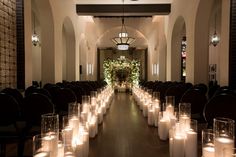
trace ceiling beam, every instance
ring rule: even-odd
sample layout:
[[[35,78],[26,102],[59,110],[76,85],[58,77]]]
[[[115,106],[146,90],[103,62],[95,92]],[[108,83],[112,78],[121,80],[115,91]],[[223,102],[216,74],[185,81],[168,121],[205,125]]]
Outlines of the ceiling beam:
[[[124,11],[124,16],[146,16],[163,15],[167,15],[170,13],[171,9],[171,4],[134,4],[136,5],[130,4],[122,5],[116,4],[118,5],[107,4],[103,4],[99,5],[93,4],[89,5],[85,4],[77,4],[76,7],[76,11],[78,15],[87,16],[123,16],[123,9]]]

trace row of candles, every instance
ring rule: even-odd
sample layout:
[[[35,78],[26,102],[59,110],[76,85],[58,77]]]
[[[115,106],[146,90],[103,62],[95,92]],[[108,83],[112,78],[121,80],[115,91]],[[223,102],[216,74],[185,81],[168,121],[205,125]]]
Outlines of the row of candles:
[[[105,86],[102,90],[100,89],[97,91],[92,91],[90,96],[82,96],[82,104],[74,103],[68,103],[68,115],[62,116],[62,129],[59,129],[59,115],[54,113],[50,113],[41,115],[41,134],[33,136],[33,156],[36,157],[88,157],[89,151],[89,139],[93,138],[97,135],[98,131],[98,125],[103,122],[103,117],[106,113],[107,109],[109,108],[114,94],[113,89],[109,86]]]
[[[139,107],[142,111],[144,117],[147,117],[148,125],[158,127],[158,135],[161,140],[169,140],[169,151],[170,157],[198,157],[198,134],[197,121],[191,118],[191,103],[179,103],[178,112],[175,112],[175,105],[174,96],[166,96],[166,101],[161,108],[160,101],[160,93],[147,90],[134,86],[133,89],[133,93],[134,99]],[[229,157],[236,156],[234,148],[234,126],[235,128],[234,120],[227,118],[215,117],[214,122],[213,129],[208,129],[202,130],[202,157]]]

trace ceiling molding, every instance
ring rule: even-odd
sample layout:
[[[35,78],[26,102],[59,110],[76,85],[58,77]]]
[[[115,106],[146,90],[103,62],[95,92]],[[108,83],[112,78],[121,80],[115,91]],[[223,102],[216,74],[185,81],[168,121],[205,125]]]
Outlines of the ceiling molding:
[[[123,16],[123,8],[124,10],[124,16],[145,16],[164,15],[168,15],[171,11],[171,4],[134,4],[136,5],[130,4],[123,5],[117,4],[118,5],[108,4],[98,4],[100,5],[92,4],[91,5],[85,4],[77,4],[76,7],[76,11],[78,15],[85,16]]]

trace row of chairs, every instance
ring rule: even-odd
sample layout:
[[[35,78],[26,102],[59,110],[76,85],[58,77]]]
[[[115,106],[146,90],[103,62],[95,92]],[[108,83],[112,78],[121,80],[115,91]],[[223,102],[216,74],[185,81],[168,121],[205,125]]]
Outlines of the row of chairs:
[[[231,118],[236,120],[236,113],[234,109],[236,102],[236,94],[234,90],[227,86],[219,87],[221,86],[215,85],[209,86],[209,88],[204,84],[198,84],[194,85],[187,83],[173,82],[167,81],[169,82],[161,82],[159,81],[153,82],[143,82],[140,84],[146,88],[150,88],[154,91],[160,91],[161,102],[165,102],[165,96],[175,96],[175,106],[177,109],[179,102],[186,102],[191,103],[191,110],[193,119],[197,119],[201,123],[207,123],[210,128],[213,122],[213,118],[221,116]],[[210,91],[210,96],[209,94]]]
[[[0,113],[0,156],[4,157],[6,153],[6,144],[11,143],[18,143],[18,149],[17,156],[23,156],[25,147],[24,149],[25,142],[29,139],[31,139],[33,135],[40,133],[41,115],[47,113],[58,113],[61,119],[67,113],[68,109],[68,103],[73,102],[81,102],[82,95],[86,95],[88,93],[92,90],[97,90],[97,88],[100,88],[105,85],[104,83],[93,85],[94,88],[87,88],[80,93],[76,92],[75,84],[80,84],[81,88],[82,84],[87,84],[87,82],[82,83],[80,82],[62,82],[64,83],[51,84],[47,84],[42,88],[31,86],[26,89],[23,94],[17,89],[9,88],[3,89],[0,93],[0,103],[5,106],[1,108]]]

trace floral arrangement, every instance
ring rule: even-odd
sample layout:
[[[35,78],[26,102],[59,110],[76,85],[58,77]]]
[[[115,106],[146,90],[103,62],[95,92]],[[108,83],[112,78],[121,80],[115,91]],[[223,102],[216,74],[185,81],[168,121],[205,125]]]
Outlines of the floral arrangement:
[[[140,72],[140,61],[134,60],[131,61],[127,59],[121,59],[113,60],[107,59],[109,60],[105,60],[103,64],[104,72],[104,78],[107,83],[113,86],[115,82],[117,82],[119,81],[118,77],[121,76],[126,75],[123,77],[127,80],[124,80],[132,84],[138,84],[139,80]]]

